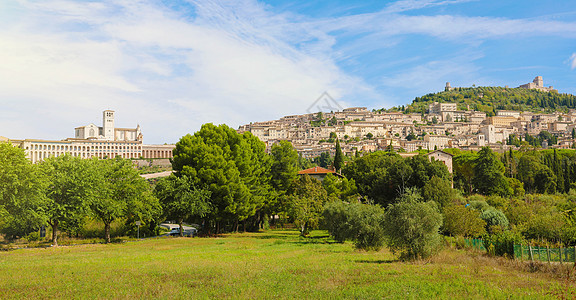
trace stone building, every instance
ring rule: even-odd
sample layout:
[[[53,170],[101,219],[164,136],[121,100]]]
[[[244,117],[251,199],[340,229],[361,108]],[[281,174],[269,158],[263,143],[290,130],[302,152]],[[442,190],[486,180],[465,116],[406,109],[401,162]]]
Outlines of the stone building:
[[[98,157],[99,158],[108,158],[121,157],[127,159],[150,158],[172,158],[172,150],[176,145],[145,145],[142,143],[143,137],[139,124],[136,128],[115,128],[114,111],[107,110],[103,112],[103,126],[99,127],[93,124],[88,125],[75,128],[75,137],[62,140],[44,140],[38,139],[8,140],[14,145],[25,150],[27,157],[34,163],[40,162],[49,157],[67,154],[75,157],[86,158]]]
[[[532,82],[522,85],[519,86],[519,88],[530,89],[534,89],[542,91],[551,92],[558,92],[552,86],[546,87],[545,88],[543,84],[543,80],[542,76],[537,76]]]
[[[433,159],[437,161],[440,161],[446,165],[450,173],[453,173],[453,155],[449,153],[440,150],[436,150],[427,154],[429,159],[431,160]]]

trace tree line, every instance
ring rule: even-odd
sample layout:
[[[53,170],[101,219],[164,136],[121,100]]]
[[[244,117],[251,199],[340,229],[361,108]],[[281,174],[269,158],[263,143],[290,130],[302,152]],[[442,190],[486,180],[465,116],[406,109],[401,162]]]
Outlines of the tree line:
[[[72,235],[78,234],[88,217],[100,221],[103,227],[105,241],[110,243],[111,237],[110,232],[111,224],[120,219],[131,225],[137,221],[146,221],[150,230],[154,230],[160,218],[162,210],[148,183],[140,176],[130,160],[120,159],[83,159],[66,155],[48,158],[40,164],[33,164],[26,158],[23,150],[6,143],[0,143],[0,226],[1,231],[9,239],[23,237],[38,230],[42,226],[49,225],[52,231],[52,245],[58,245],[58,232],[62,230]]]
[[[469,106],[471,109],[486,112],[488,116],[495,115],[496,110],[537,111],[545,111],[564,110],[576,108],[576,96],[571,94],[552,92],[546,92],[533,89],[494,87],[472,87],[468,88],[456,88],[450,91],[444,91],[436,93],[431,93],[420,97],[416,97],[411,104],[406,106],[402,111],[409,113],[425,113],[427,110],[427,105],[434,102],[442,102],[457,103],[459,109],[464,110]]]
[[[94,159],[84,160],[67,156],[53,157],[37,165],[31,164],[25,157],[24,151],[5,143],[0,144],[0,229],[9,238],[23,237],[45,223],[52,227],[54,245],[59,230],[73,234],[79,231],[86,219],[98,220],[102,224],[106,241],[110,241],[110,223],[125,222],[128,234],[135,229],[134,222],[139,220],[150,235],[157,233],[159,222],[166,220],[199,224],[206,235],[240,230],[255,231],[271,225],[295,224],[302,235],[317,227],[325,228],[338,240],[352,240],[361,249],[375,249],[385,244],[405,258],[423,257],[434,251],[442,233],[448,236],[481,237],[489,241],[541,240],[569,245],[576,244],[575,200],[576,174],[576,156],[573,150],[537,150],[524,148],[499,154],[486,147],[477,152],[465,152],[455,149],[446,149],[453,154],[453,175],[442,162],[430,160],[425,153],[406,158],[390,150],[345,157],[338,149],[330,161],[346,177],[330,174],[321,181],[309,176],[298,175],[299,170],[313,165],[312,161],[301,158],[289,142],[283,141],[273,145],[269,154],[264,143],[248,132],[241,134],[225,125],[204,124],[198,132],[184,136],[176,145],[172,162],[175,174],[150,184],[140,177],[130,161],[118,158],[104,160]]]

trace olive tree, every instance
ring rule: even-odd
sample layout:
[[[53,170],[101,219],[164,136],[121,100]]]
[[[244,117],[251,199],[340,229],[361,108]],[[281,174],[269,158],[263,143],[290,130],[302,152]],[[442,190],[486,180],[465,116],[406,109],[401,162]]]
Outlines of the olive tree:
[[[415,193],[409,191],[412,195],[400,197],[399,202],[388,206],[384,222],[384,229],[388,246],[394,254],[400,254],[400,259],[406,260],[410,260],[429,257],[439,248],[441,239],[439,232],[442,222],[442,216],[438,210],[438,205],[432,201],[423,202],[418,200],[414,195]]]
[[[378,205],[371,205],[359,203],[347,203],[340,201],[334,201],[326,204],[323,214],[323,222],[324,226],[337,242],[343,242],[346,240],[350,240],[354,242],[356,248],[366,250],[378,250],[383,246],[384,240],[384,230],[383,226],[384,216],[384,210]]]

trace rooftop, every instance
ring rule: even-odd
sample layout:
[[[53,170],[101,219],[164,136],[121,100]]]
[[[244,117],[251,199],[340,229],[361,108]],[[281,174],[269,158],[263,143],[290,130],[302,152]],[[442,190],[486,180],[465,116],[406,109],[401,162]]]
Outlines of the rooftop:
[[[328,169],[321,167],[316,166],[308,169],[302,170],[298,172],[298,175],[326,175],[331,173],[332,174],[339,177],[343,177],[342,175],[338,173],[333,170]]]

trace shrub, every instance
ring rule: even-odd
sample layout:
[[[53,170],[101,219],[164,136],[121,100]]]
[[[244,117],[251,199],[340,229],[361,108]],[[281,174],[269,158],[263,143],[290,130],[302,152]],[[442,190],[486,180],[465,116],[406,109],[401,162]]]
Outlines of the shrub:
[[[34,231],[25,236],[24,238],[29,242],[39,241],[41,239],[40,237],[40,233],[38,231]]]
[[[524,236],[528,239],[534,239],[538,240],[542,239],[551,240],[562,240],[565,231],[569,226],[564,220],[562,215],[556,212],[552,214],[541,214],[535,215],[531,218],[528,221],[525,225],[525,229],[523,232]]]
[[[469,201],[469,207],[476,210],[481,212],[491,207],[489,205],[486,201],[480,200]]]
[[[464,237],[462,236],[457,236],[455,239],[455,245],[457,249],[462,249],[466,248],[466,242]]]
[[[384,220],[384,210],[379,206],[375,205],[359,204],[360,203],[350,205],[351,211],[351,221],[350,219],[351,228],[350,232],[353,236],[354,243],[356,248],[366,250],[377,250],[381,249],[384,243],[384,230],[383,226]]]
[[[348,204],[340,201],[335,201],[327,204],[323,212],[323,227],[327,229],[330,234],[337,242],[343,242],[346,240],[352,240],[358,249],[369,250],[378,250],[383,246],[384,236],[383,224],[384,212],[380,206],[357,203]]]
[[[487,222],[480,218],[480,212],[460,205],[449,205],[444,210],[444,223],[442,228],[444,232],[453,236],[480,237],[486,233],[485,227]]]
[[[514,244],[520,244],[522,241],[522,237],[520,233],[509,230],[489,235],[485,235],[483,238],[485,248],[487,249],[489,254],[493,255],[514,257]]]
[[[507,200],[506,199],[496,195],[491,196],[487,197],[487,201],[486,201],[490,206],[500,210],[505,210],[507,209],[509,204]]]
[[[499,226],[503,228],[507,228],[509,224],[508,220],[503,212],[494,208],[490,208],[485,210],[481,212],[480,216],[486,223],[487,228],[489,229],[496,226]]]
[[[322,227],[328,231],[329,233],[337,242],[342,243],[347,239],[350,239],[351,235],[350,231],[351,229],[350,218],[351,220],[349,205],[341,201],[333,201],[326,204],[322,214]]]
[[[430,201],[426,202],[406,201],[403,201],[389,206],[385,216],[385,232],[388,245],[392,252],[400,255],[400,259],[405,260],[411,260],[421,258],[427,258],[437,251],[441,243],[441,237],[439,233],[439,229],[442,224],[442,215],[439,213],[437,203]]]

